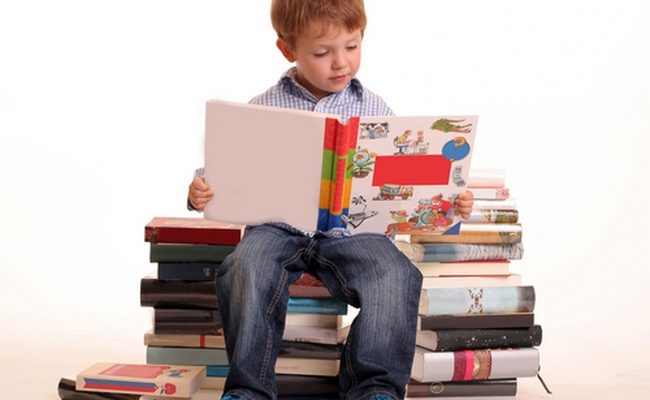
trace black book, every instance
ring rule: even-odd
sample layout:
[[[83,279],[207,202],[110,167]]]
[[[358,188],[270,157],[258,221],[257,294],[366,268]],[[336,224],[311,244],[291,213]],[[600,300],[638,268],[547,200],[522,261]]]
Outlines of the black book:
[[[154,316],[153,329],[156,334],[191,334],[208,335],[223,334],[223,329],[220,314],[218,310],[204,309],[171,309],[161,308],[163,309],[154,308]]]
[[[172,244],[150,243],[150,262],[221,262],[230,254],[234,251],[235,246],[227,245],[193,244]]]
[[[536,325],[530,328],[481,329],[461,329],[439,330],[421,330],[417,331],[416,344],[433,351],[452,351],[470,349],[505,348],[514,348],[540,346],[542,338],[542,329],[540,325]]]
[[[411,398],[426,397],[454,397],[515,396],[517,389],[517,379],[462,381],[425,383],[416,381],[411,379],[407,385],[406,396]]]
[[[283,341],[278,352],[278,356],[294,358],[332,359],[339,359],[342,347],[341,345],[325,344],[306,342]]]
[[[76,381],[65,378],[61,378],[58,384],[58,394],[61,400],[136,400],[140,399],[140,395],[132,394],[126,394],[103,392],[96,392],[80,391],[76,390]]]
[[[191,262],[159,262],[157,269],[157,278],[160,280],[175,280],[198,281],[210,281],[214,280],[216,271],[220,264],[221,263]]]
[[[329,398],[329,397],[338,398],[338,381],[337,377],[295,375],[277,374],[276,381],[279,398],[292,399],[296,400],[298,398],[314,396],[319,399],[324,397]]]
[[[420,316],[418,319],[418,329],[425,330],[456,329],[487,329],[510,328],[531,328],[534,324],[534,313],[520,313],[488,314],[452,315],[430,316]]]
[[[214,281],[171,281],[152,278],[142,278],[140,288],[140,302],[142,307],[169,308],[195,308],[218,309],[218,303],[216,291],[216,285]]]

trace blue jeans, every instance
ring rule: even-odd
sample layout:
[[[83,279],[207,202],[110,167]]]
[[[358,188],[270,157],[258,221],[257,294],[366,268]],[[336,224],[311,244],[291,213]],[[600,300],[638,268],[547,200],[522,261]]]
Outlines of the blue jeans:
[[[274,367],[284,328],[288,298],[288,286],[305,271],[310,270],[321,279],[334,297],[360,309],[352,325],[341,355],[339,378],[339,391],[342,399],[369,399],[378,394],[399,400],[404,397],[406,384],[410,375],[415,346],[416,322],[422,279],[421,273],[384,235],[360,233],[349,237],[331,238],[319,233],[312,238],[286,227],[265,224],[250,227],[233,253],[226,258],[217,271],[217,290],[230,366],[224,393],[247,399],[275,399],[277,395]]]

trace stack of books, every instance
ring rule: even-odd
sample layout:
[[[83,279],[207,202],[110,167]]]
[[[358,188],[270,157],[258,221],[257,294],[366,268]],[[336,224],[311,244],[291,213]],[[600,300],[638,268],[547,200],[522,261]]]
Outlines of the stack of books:
[[[146,350],[146,362],[150,364],[180,364],[205,366],[207,372],[201,389],[223,389],[228,371],[228,364],[215,284],[216,270],[225,257],[232,252],[244,233],[245,225],[213,221],[200,218],[180,218],[154,217],[145,227],[145,241],[150,243],[150,262],[158,264],[156,273],[141,279],[140,294],[141,306],[153,308],[153,328],[144,335]],[[290,286],[286,326],[276,365],[278,391],[281,396],[315,395],[328,397],[337,395],[337,379],[341,346],[347,336],[349,326],[345,326],[342,316],[347,313],[347,305],[334,299],[320,280],[310,273],[305,273]]]
[[[533,286],[523,284],[521,275],[511,272],[511,263],[523,257],[522,229],[515,201],[505,183],[505,172],[501,170],[471,170],[467,187],[474,195],[473,215],[462,223],[459,234],[453,235],[419,232],[396,237],[396,244],[424,274],[420,305],[415,357],[407,393],[408,398],[463,396],[512,396],[516,394],[518,378],[536,376],[539,368],[539,351],[542,335],[541,326],[534,323],[535,292]]]
[[[150,246],[150,262],[157,264],[156,273],[141,279],[140,294],[141,306],[151,308],[153,313],[152,329],[144,334],[144,342],[146,346],[146,364],[158,364],[196,365],[206,367],[206,376],[200,388],[219,390],[223,388],[228,369],[228,364],[215,283],[215,271],[226,256],[231,253],[243,235],[245,226],[197,218],[180,218],[154,217],[145,227],[145,240]]]

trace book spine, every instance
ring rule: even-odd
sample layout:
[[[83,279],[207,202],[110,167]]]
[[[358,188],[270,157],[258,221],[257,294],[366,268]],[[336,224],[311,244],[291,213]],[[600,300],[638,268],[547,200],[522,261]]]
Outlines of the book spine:
[[[443,262],[466,261],[474,261],[500,259],[515,260],[523,258],[523,252],[524,248],[522,243],[505,244],[474,244],[452,243],[443,243],[439,244],[431,243],[425,243],[420,245],[422,246],[422,261],[427,262]],[[416,262],[421,260],[412,260]]]
[[[175,334],[155,334],[150,332],[146,332],[144,338],[144,344],[148,346],[161,347],[185,347],[208,348],[225,348],[225,339],[223,335]]]
[[[65,378],[60,378],[58,386],[58,394],[61,400],[139,400],[141,395],[133,394],[128,394],[105,392],[92,392],[77,390],[76,387],[76,381]]]
[[[519,215],[518,210],[497,210],[488,209],[484,210],[472,210],[468,219],[463,220],[463,222],[468,223],[518,223]]]
[[[499,349],[469,350],[450,352],[432,352],[417,348],[415,355],[413,377],[420,382],[459,381],[529,377],[536,376],[539,366],[539,351],[535,348]]]
[[[157,268],[157,279],[162,280],[184,280],[189,281],[214,280],[216,271],[220,264],[221,263],[183,262],[159,262]]]
[[[325,121],[325,130],[323,148],[323,155],[321,171],[321,181],[319,201],[319,211],[317,225],[317,230],[326,231],[329,226],[330,208],[331,198],[333,190],[335,163],[336,158],[335,153],[338,120],[328,117]]]
[[[304,342],[287,341],[283,340],[278,353],[278,356],[297,358],[326,359],[340,359],[341,347],[337,344],[327,344]]]
[[[195,308],[218,309],[218,303],[216,291],[216,286],[214,281],[171,281],[152,278],[142,278],[140,288],[140,302],[142,307],[171,308]]]
[[[234,251],[236,246],[195,244],[166,244],[150,243],[150,262],[221,262],[230,254]]]
[[[423,383],[412,380],[407,384],[406,396],[411,398],[428,397],[472,397],[495,396],[515,396],[517,389],[517,383],[516,379],[497,379],[493,380],[474,381],[452,382],[443,382]]]
[[[514,287],[457,288],[429,288],[423,290],[420,299],[419,313],[426,316],[447,315],[482,314],[489,314],[523,312],[533,312],[535,304],[535,292],[533,286],[516,286]]]
[[[522,240],[522,229],[521,224],[500,224],[485,223],[481,224],[461,224],[460,231],[457,235],[444,235],[421,233],[411,235],[411,241],[415,243],[461,243],[484,244],[505,244],[520,243]]]
[[[416,344],[433,351],[450,351],[495,348],[508,348],[533,347],[541,345],[542,335],[542,330],[540,325],[536,325],[528,329],[460,329],[431,331],[421,330],[417,332],[417,337]]]
[[[334,377],[308,376],[294,375],[287,375],[277,374],[276,379],[277,390],[279,396],[304,396],[333,395],[338,394],[338,379]]]
[[[289,314],[297,314],[301,313],[312,314],[339,315],[343,315],[347,314],[347,304],[338,300],[331,298],[307,298],[289,297],[287,312]]]
[[[511,313],[509,314],[494,314],[454,316],[444,315],[446,316],[420,316],[418,320],[418,328],[424,330],[455,329],[482,329],[517,328],[528,328],[534,325],[534,313]]]
[[[162,364],[185,365],[197,365],[201,366],[212,365],[226,365],[228,362],[225,349],[215,348],[181,348],[161,347],[147,346],[146,353],[146,360],[147,364]]]
[[[329,201],[329,217],[327,229],[338,227],[346,227],[342,217],[348,213],[350,199],[352,180],[351,172],[349,167],[352,163],[352,159],[356,148],[359,121],[359,117],[353,117],[345,124],[341,123],[337,121],[336,132],[336,137],[334,145],[334,159],[332,163],[332,178],[331,191]]]
[[[223,229],[198,229],[158,226],[159,227],[145,226],[145,241],[152,243],[206,244],[225,245],[237,245],[241,239],[241,230]]]

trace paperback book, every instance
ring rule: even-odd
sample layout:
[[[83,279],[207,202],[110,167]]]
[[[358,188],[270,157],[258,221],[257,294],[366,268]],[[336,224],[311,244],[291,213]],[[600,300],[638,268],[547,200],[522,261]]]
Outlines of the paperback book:
[[[83,391],[108,392],[138,394],[153,394],[163,397],[189,397],[198,390],[205,375],[205,368],[199,366],[147,363],[149,364],[126,364],[101,362],[93,365],[77,374],[76,381],[76,389]]]
[[[233,221],[243,224],[252,224],[269,221],[282,221],[307,231],[346,226],[352,233],[363,232],[395,233],[405,231],[427,231],[437,234],[457,234],[460,219],[453,204],[456,197],[466,189],[477,122],[477,116],[367,117],[354,117],[342,123],[338,115],[213,100],[206,104],[205,178],[209,186],[220,188],[219,202],[209,202],[204,212],[207,219]]]

